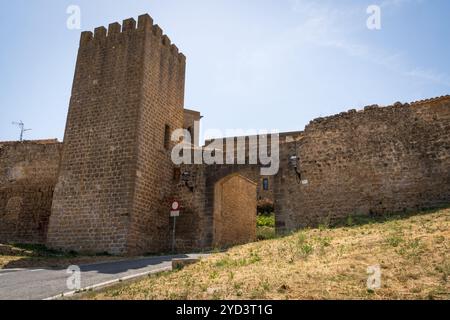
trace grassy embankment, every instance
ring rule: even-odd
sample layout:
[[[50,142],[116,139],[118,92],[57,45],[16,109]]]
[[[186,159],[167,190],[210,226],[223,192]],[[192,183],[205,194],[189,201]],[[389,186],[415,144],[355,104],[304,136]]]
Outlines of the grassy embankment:
[[[326,224],[317,229],[303,230],[281,238],[272,239],[235,247],[223,253],[216,253],[196,264],[183,269],[152,276],[131,284],[123,284],[98,292],[87,293],[83,298],[92,299],[450,299],[449,275],[450,271],[450,208],[406,216],[393,216],[374,218],[349,217],[341,227],[330,228]],[[381,288],[376,290],[367,290],[367,267],[375,265],[381,266]]]

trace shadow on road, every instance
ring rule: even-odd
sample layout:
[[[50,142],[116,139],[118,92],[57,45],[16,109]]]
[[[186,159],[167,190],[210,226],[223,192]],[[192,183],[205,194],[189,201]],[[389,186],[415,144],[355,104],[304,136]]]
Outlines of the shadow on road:
[[[188,258],[188,255],[178,255],[174,256],[154,257],[143,258],[135,260],[128,260],[117,262],[109,262],[97,264],[85,265],[81,266],[81,272],[89,272],[96,271],[103,274],[117,274],[126,272],[132,270],[141,269],[161,264],[165,262],[170,262],[174,259],[179,259]]]
[[[132,257],[108,256],[80,256],[73,254],[46,251],[45,247],[39,248],[34,247],[29,249],[27,245],[15,246],[10,246],[2,245],[0,252],[0,263],[4,261],[3,265],[0,269],[1,273],[9,272],[13,269],[30,269],[59,270],[64,270],[73,265],[81,266],[81,272],[97,271],[107,274],[113,274],[125,272],[129,270],[139,269],[156,265],[166,262],[170,262],[173,258],[186,258],[189,256],[184,254],[160,256]]]

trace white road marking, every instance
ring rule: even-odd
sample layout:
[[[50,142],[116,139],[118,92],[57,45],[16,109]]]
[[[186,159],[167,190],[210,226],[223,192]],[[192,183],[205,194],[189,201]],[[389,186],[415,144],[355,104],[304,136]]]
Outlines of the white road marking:
[[[12,268],[10,269],[2,269],[1,268],[0,273],[8,273],[13,272],[24,271],[28,269],[22,268]]]
[[[51,297],[42,300],[55,300],[60,298],[69,297],[70,297],[78,293],[81,293],[87,291],[98,289],[102,287],[110,286],[110,285],[121,282],[121,281],[125,281],[141,277],[143,277],[150,274],[173,270],[171,266],[167,266],[169,267],[165,267],[157,269],[151,270],[137,274],[135,274],[116,279],[97,284],[78,290],[74,291],[67,292]]]

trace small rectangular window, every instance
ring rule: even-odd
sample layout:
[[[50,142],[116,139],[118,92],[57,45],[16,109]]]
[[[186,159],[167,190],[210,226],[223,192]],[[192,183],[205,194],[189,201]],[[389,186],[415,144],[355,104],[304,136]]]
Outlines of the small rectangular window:
[[[173,177],[174,181],[179,182],[181,178],[181,169],[179,168],[174,168],[174,172]]]
[[[268,191],[269,189],[269,182],[268,178],[264,178],[263,181],[263,189],[264,191]]]
[[[170,126],[168,125],[165,126],[164,141],[164,147],[167,151],[170,147],[170,141],[171,137]]]

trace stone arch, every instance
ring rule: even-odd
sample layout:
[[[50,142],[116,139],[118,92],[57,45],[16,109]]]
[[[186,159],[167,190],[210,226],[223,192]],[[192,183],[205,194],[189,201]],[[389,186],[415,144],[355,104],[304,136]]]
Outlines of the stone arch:
[[[15,196],[8,199],[4,212],[3,220],[6,222],[11,223],[17,223],[19,220],[20,215],[22,211],[23,203],[23,198],[19,196]]]
[[[256,216],[257,194],[257,184],[245,177],[237,173],[233,173],[216,182],[214,188],[213,232],[213,245],[217,247],[224,247],[251,242],[256,240]]]

